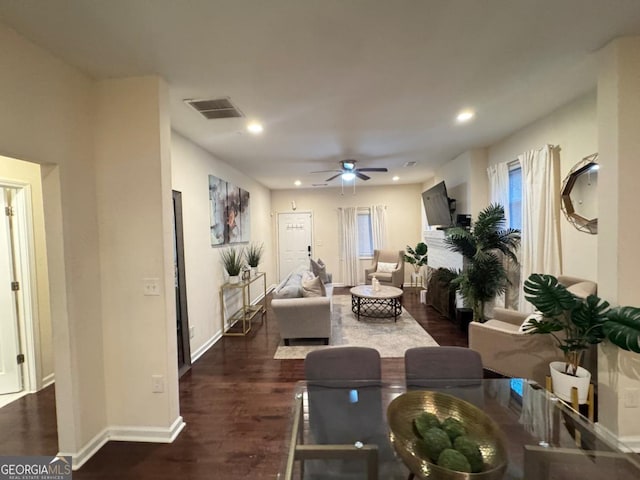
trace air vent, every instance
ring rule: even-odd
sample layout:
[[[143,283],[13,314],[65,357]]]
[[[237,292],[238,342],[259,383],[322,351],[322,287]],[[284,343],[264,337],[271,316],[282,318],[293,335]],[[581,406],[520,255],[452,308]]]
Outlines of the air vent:
[[[413,167],[417,164],[416,163],[415,161],[410,161],[406,162],[403,166],[406,167]]]
[[[206,100],[196,100],[188,99],[183,100],[207,119],[237,118],[244,116],[240,110],[232,103],[228,97],[223,98]]]
[[[321,183],[319,184],[312,184],[313,187],[321,187],[329,185],[326,183]]]

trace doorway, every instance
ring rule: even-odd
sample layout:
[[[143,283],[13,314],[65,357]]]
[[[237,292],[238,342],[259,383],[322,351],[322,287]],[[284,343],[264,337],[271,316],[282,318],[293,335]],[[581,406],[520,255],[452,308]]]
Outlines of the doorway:
[[[299,213],[278,213],[278,263],[279,281],[283,280],[289,272],[301,265],[309,266],[309,260],[312,255],[312,216],[311,212],[303,212]]]
[[[173,202],[174,216],[173,220],[174,240],[174,278],[176,305],[176,311],[177,347],[179,376],[181,376],[191,368],[190,335],[188,316],[186,286],[184,254],[183,221],[182,212],[182,192],[173,190]]]
[[[15,399],[24,394],[37,391],[42,387],[40,366],[40,340],[37,307],[33,304],[38,292],[35,281],[34,248],[32,234],[33,230],[31,204],[31,186],[12,182],[0,181],[0,397],[0,404],[6,404],[9,398]]]

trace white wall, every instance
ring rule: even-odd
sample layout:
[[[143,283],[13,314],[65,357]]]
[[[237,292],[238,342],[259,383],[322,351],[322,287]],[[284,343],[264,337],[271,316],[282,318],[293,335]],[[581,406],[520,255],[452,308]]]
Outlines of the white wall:
[[[518,155],[528,150],[537,149],[546,144],[559,145],[560,171],[560,178],[564,179],[572,167],[585,157],[598,151],[598,140],[596,94],[592,92],[579,98],[488,148],[489,154],[488,165],[515,160]],[[598,235],[592,235],[579,231],[562,216],[561,226],[562,269],[564,274],[595,280],[597,279],[597,255]]]
[[[421,239],[421,195],[422,189],[420,184],[389,186],[377,186],[365,187],[358,184],[354,196],[351,188],[345,190],[342,196],[340,188],[297,189],[272,191],[272,206],[274,213],[291,212],[291,202],[295,201],[298,212],[311,211],[313,215],[314,258],[321,258],[327,265],[327,271],[332,273],[334,283],[343,284],[342,266],[339,251],[339,227],[337,221],[338,207],[368,207],[375,204],[387,205],[387,217],[389,236],[388,249],[405,250],[407,245],[414,247]],[[364,268],[370,265],[370,260],[361,260],[361,264],[359,281],[364,283]],[[277,235],[276,215],[273,224],[274,235]],[[409,278],[411,270],[405,267],[405,277]]]
[[[37,303],[34,313],[35,341],[35,347],[39,356],[37,360],[36,371],[37,378],[31,380],[35,383],[31,387],[34,392],[41,387],[44,379],[50,380],[54,376],[52,333],[48,270],[43,199],[43,193],[41,177],[41,169],[39,165],[0,156],[0,184],[4,181],[18,182],[30,186],[32,213],[31,224],[33,228],[33,260],[35,267],[34,275],[37,289],[35,293],[35,299]]]
[[[172,140],[172,189],[182,192],[184,244],[188,314],[190,327],[195,327],[195,336],[190,340],[192,359],[198,356],[219,338],[222,332],[222,322],[219,293],[220,287],[225,282],[225,273],[219,257],[221,247],[212,248],[210,241],[210,224],[208,175],[214,175],[250,192],[251,238],[253,242],[264,243],[265,250],[259,270],[266,272],[268,286],[276,281],[276,277],[271,228],[271,193],[267,188],[216,158],[178,133],[173,131]],[[252,292],[255,299],[260,281],[256,282]]]

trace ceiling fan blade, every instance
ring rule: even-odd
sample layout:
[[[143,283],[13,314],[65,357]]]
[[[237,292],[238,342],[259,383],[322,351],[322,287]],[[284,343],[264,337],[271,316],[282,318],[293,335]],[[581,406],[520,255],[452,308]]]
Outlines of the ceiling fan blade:
[[[362,171],[359,170],[354,172],[356,176],[362,180],[369,180],[370,178],[370,177],[360,172]]]
[[[309,173],[315,174],[316,173],[320,173],[337,172],[341,172],[341,170],[332,169],[332,170],[314,171]]]
[[[359,168],[356,170],[363,172],[388,172],[388,169],[383,167],[381,168]]]
[[[327,179],[326,182],[328,182],[340,176],[343,173],[339,173]]]

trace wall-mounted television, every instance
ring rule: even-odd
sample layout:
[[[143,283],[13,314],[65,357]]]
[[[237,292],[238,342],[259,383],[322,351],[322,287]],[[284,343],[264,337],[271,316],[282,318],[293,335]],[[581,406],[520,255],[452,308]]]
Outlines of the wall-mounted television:
[[[452,200],[448,198],[445,182],[443,181],[422,193],[422,197],[428,224],[432,226],[448,227],[453,225],[450,207]]]

